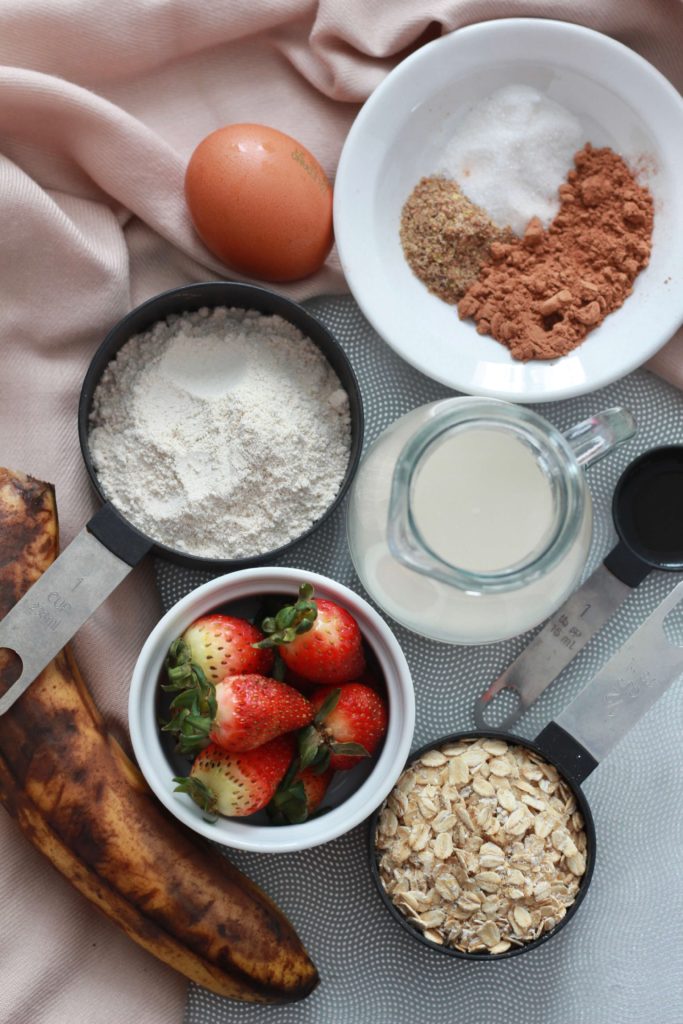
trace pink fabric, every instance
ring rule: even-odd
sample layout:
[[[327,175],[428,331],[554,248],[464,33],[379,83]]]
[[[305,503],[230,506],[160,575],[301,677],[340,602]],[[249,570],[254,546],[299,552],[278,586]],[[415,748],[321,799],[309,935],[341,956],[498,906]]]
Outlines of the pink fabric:
[[[181,195],[184,166],[195,144],[217,126],[236,121],[265,122],[302,140],[333,177],[342,142],[360,104],[393,66],[415,46],[473,21],[520,15],[574,20],[611,34],[644,55],[681,88],[682,0],[545,0],[544,4],[521,0],[333,0],[165,0],[5,0],[0,7],[0,416],[1,462],[56,483],[63,543],[67,543],[95,508],[78,448],[75,417],[79,387],[90,357],[107,329],[133,305],[160,290],[183,283],[233,274],[206,252],[193,233]],[[151,1024],[182,1019],[184,980],[131,943],[56,875],[4,816],[0,820],[0,963],[2,967],[1,1021],[13,1024],[59,1024],[72,1019],[96,1023],[141,1020]],[[125,704],[132,663],[159,610],[148,565],[139,569],[77,635],[75,650],[100,707],[115,728],[125,734]],[[300,297],[346,289],[335,254],[316,277],[281,290]],[[683,387],[683,336],[679,336],[651,365]]]

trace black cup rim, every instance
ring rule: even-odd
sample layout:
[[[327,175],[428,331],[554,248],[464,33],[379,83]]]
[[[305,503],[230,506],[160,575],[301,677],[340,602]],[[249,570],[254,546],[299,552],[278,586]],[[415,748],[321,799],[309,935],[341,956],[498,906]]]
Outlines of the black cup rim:
[[[509,743],[526,747],[540,755],[557,769],[577,800],[584,822],[587,839],[586,869],[574,903],[569,907],[563,919],[552,929],[533,941],[498,954],[482,953],[467,953],[445,945],[439,945],[426,938],[395,905],[384,888],[379,874],[378,859],[375,853],[374,839],[380,814],[386,800],[377,808],[368,820],[368,847],[370,871],[380,898],[391,915],[408,933],[424,947],[436,953],[467,961],[496,962],[526,953],[540,946],[553,937],[571,920],[585,897],[591,881],[595,865],[596,843],[595,825],[588,802],[581,788],[570,780],[552,753],[530,740],[501,730],[484,730],[477,729],[446,734],[423,745],[410,754],[401,773],[420,757],[429,751],[447,744],[470,738],[485,738],[502,739]]]
[[[683,460],[683,444],[668,444],[649,449],[632,460],[624,469],[616,484],[612,499],[612,516],[615,528],[620,540],[638,562],[653,569],[668,571],[680,571],[683,567],[683,560],[668,560],[650,553],[635,542],[627,526],[625,528],[624,492],[642,470],[642,466],[674,454]]]
[[[239,281],[215,280],[189,284],[164,291],[149,298],[130,311],[109,330],[91,359],[83,381],[78,404],[78,433],[82,455],[92,486],[103,503],[108,500],[99,482],[88,447],[89,417],[94,391],[106,366],[127,340],[170,315],[203,307],[232,306],[280,316],[300,329],[319,349],[334,369],[349,397],[351,420],[351,445],[348,464],[337,494],[324,512],[303,532],[281,546],[255,555],[226,559],[209,558],[174,549],[153,539],[152,553],[166,560],[197,570],[221,574],[235,570],[265,564],[285,554],[319,528],[333,513],[345,497],[359,465],[364,436],[364,416],[361,390],[350,360],[331,332],[322,322],[299,303],[267,288]],[[117,514],[130,530],[139,535],[141,531],[116,509]]]

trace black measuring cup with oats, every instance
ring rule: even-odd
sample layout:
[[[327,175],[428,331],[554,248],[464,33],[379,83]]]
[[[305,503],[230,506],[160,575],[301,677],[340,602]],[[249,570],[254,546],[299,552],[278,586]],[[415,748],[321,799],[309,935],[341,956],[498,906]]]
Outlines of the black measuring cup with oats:
[[[392,794],[370,819],[370,867],[381,897],[394,918],[422,944],[443,954],[468,959],[502,959],[529,951],[555,935],[572,919],[588,892],[596,859],[596,828],[581,784],[683,670],[683,642],[675,612],[683,600],[681,581],[561,714],[530,741],[498,729],[461,732],[440,738],[420,748],[411,757]]]
[[[327,328],[303,307],[285,297],[261,287],[240,282],[218,281],[187,285],[157,295],[135,308],[112,328],[93,357],[83,382],[78,411],[80,449],[93,486],[103,504],[72,542],[0,623],[0,647],[14,652],[15,680],[0,698],[0,715],[7,711],[85,621],[148,553],[215,576],[248,566],[262,564],[284,553],[321,524],[340,503],[355,473],[361,454],[363,431],[363,411],[359,386],[348,358]],[[299,329],[322,353],[336,373],[350,400],[351,443],[347,468],[336,495],[322,515],[306,531],[276,549],[240,558],[222,559],[200,557],[170,547],[136,529],[104,493],[92,461],[89,446],[90,414],[94,392],[107,366],[129,339],[170,316],[222,306],[251,310],[268,315],[278,315]]]

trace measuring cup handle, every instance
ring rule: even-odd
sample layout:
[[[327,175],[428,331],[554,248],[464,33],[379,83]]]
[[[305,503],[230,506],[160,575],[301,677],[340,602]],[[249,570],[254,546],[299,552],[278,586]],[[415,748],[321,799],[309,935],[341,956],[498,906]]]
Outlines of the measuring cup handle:
[[[6,712],[84,623],[150,549],[153,543],[127,525],[109,504],[105,504],[50,567],[39,578],[0,622],[0,647],[14,652],[21,661],[21,672],[7,690],[0,697],[0,716]]]
[[[152,546],[152,542],[121,518],[111,503],[107,501],[87,523],[86,529],[115,556],[132,567],[136,566],[150,550]]]
[[[652,567],[636,556],[621,540],[608,554],[603,561],[604,566],[618,579],[630,588],[636,588],[642,581],[651,571]]]
[[[571,782],[580,785],[600,763],[591,755],[589,751],[564,729],[552,720],[538,735],[535,740],[536,744],[545,752]]]
[[[576,424],[563,434],[572,448],[578,463],[585,467],[593,464],[613,449],[633,436],[637,428],[633,415],[626,407],[617,406],[600,412],[593,416]]]
[[[575,698],[536,738],[536,742],[574,780],[579,782],[602,761],[683,671],[683,649],[665,629],[665,620],[683,599],[683,582],[680,582]]]

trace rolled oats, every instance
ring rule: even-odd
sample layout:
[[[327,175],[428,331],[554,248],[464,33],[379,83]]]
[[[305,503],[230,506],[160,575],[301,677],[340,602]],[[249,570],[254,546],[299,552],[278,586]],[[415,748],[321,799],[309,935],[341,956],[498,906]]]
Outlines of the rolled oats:
[[[529,749],[494,739],[458,741],[427,752],[404,772],[379,814],[376,841],[381,883],[399,910],[432,942],[467,952],[487,952],[495,956],[532,940],[556,926],[576,898],[586,866],[587,845],[584,824],[571,791],[554,768]]]

